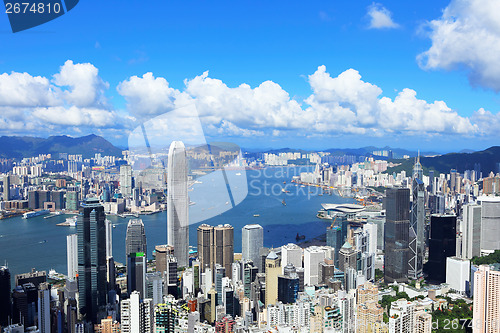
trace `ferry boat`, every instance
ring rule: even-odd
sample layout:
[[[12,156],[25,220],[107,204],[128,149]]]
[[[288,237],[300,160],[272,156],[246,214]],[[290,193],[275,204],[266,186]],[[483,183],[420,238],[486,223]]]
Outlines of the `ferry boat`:
[[[77,223],[77,216],[73,216],[73,217],[68,218],[67,217],[65,222],[66,222],[68,226],[73,227],[75,227]]]
[[[36,211],[24,213],[22,218],[25,219],[26,219],[38,216],[49,214],[51,212],[48,210],[39,210],[41,211]]]

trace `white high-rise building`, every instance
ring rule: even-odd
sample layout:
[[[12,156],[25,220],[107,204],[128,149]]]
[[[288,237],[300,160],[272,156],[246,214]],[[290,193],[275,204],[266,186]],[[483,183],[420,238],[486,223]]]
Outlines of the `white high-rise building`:
[[[449,288],[460,294],[465,295],[466,291],[466,284],[469,280],[470,272],[470,260],[464,259],[457,257],[447,257],[446,260],[446,283],[451,287]]]
[[[463,206],[463,218],[460,224],[461,244],[461,250],[460,257],[466,259],[471,259],[475,256],[480,256],[481,232],[481,206],[476,204],[467,204]]]
[[[319,279],[319,263],[323,261],[327,256],[326,251],[319,247],[313,246],[304,249],[304,284],[306,285],[313,286],[317,284]]]
[[[261,267],[260,262],[261,260],[259,252],[263,245],[263,229],[261,225],[255,224],[251,224],[249,225],[245,225],[242,229],[242,261],[252,260],[254,267]]]
[[[167,244],[174,246],[174,254],[177,259],[179,267],[187,267],[189,263],[189,210],[188,187],[188,170],[186,150],[182,141],[173,141],[170,146],[168,158],[167,181],[168,190],[167,197]]]
[[[153,303],[151,299],[140,300],[140,295],[137,291],[131,292],[130,298],[122,301],[121,304],[121,333],[134,333],[138,332],[149,333],[153,333],[154,323]]]
[[[481,254],[489,254],[494,252],[494,250],[500,249],[500,197],[494,197],[485,196],[477,198],[481,205],[481,227],[480,246]]]
[[[68,270],[67,275],[69,279],[75,279],[78,272],[78,239],[77,234],[69,234],[71,235],[67,235],[67,264]]]
[[[110,220],[106,219],[105,221],[106,241],[106,257],[112,257],[112,224]]]
[[[389,333],[413,333],[415,328],[415,303],[409,301],[405,299],[401,299],[396,301],[391,304],[390,312],[389,325]]]
[[[288,264],[292,264],[294,267],[298,268],[302,267],[302,250],[298,245],[291,243],[286,245],[282,246],[281,251],[282,257],[281,264],[283,268]]]
[[[132,192],[132,169],[131,165],[124,165],[120,166],[120,182],[119,186],[120,190],[123,196],[131,196]]]
[[[498,332],[500,320],[500,311],[499,307],[500,301],[500,271],[494,270],[489,266],[485,265],[481,265],[474,275],[473,320],[473,333],[489,333]]]

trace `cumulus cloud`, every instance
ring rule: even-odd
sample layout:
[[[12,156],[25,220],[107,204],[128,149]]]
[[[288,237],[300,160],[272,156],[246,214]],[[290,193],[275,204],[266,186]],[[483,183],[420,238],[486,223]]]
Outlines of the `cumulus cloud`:
[[[425,69],[440,69],[451,70],[462,69],[468,73],[471,84],[495,90],[500,92],[500,64],[497,56],[500,52],[500,21],[497,16],[500,11],[500,2],[496,0],[452,0],[450,4],[445,8],[441,17],[428,23],[429,34],[432,44],[428,50],[420,54],[417,58],[420,66]]]
[[[370,19],[369,28],[372,29],[383,29],[398,28],[399,24],[395,23],[392,18],[392,13],[382,5],[378,3],[374,3],[368,7],[367,15]]]

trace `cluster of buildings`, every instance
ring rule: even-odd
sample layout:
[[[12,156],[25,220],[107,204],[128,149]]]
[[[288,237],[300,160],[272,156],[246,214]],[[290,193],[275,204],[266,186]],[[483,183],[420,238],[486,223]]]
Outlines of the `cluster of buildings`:
[[[265,156],[266,165],[281,165],[282,161],[308,159],[318,164],[315,171],[301,174],[298,180],[304,183],[340,187],[386,186],[382,208],[369,210],[361,204],[325,205],[323,218],[329,220],[325,244],[308,246],[291,244],[270,248],[264,247],[264,228],[257,224],[245,225],[241,232],[242,253],[234,253],[234,226],[201,224],[197,228],[197,251],[190,251],[189,236],[188,155],[183,142],[173,142],[169,148],[166,174],[149,170],[146,176],[134,176],[134,165],[145,161],[125,155],[124,162],[116,166],[117,159],[97,156],[94,160],[100,171],[90,169],[89,179],[84,175],[87,161],[78,156],[66,156],[69,170],[81,183],[72,185],[72,180],[60,187],[28,186],[26,191],[10,177],[28,177],[30,183],[41,177],[35,163],[44,163],[43,156],[19,166],[4,178],[4,205],[14,196],[26,192],[27,209],[68,209],[68,200],[78,212],[77,233],[67,237],[67,276],[63,283],[50,283],[46,273],[34,271],[16,276],[14,286],[7,266],[0,269],[0,324],[4,332],[132,332],[322,332],[349,333],[388,332],[427,333],[435,329],[432,312],[449,306],[444,296],[464,300],[473,306],[472,326],[475,332],[495,332],[500,318],[500,269],[500,265],[473,265],[472,258],[491,254],[500,249],[500,199],[494,196],[498,189],[495,174],[483,179],[476,169],[460,174],[453,169],[448,175],[425,175],[417,158],[412,174],[385,174],[388,162],[369,159],[336,167],[322,164],[330,155],[313,154],[305,157],[299,153],[270,154]],[[150,258],[144,223],[139,218],[129,219],[124,245],[127,260],[123,266],[115,262],[112,249],[113,229],[106,215],[125,211],[141,212],[152,205],[152,209],[167,209],[165,244],[149,244]],[[386,308],[380,304],[385,295],[396,296],[404,291],[408,297],[395,300]],[[101,172],[102,167],[116,167],[116,173]],[[199,161],[204,161],[206,155],[197,151]],[[164,196],[166,201],[160,202],[159,195]]]

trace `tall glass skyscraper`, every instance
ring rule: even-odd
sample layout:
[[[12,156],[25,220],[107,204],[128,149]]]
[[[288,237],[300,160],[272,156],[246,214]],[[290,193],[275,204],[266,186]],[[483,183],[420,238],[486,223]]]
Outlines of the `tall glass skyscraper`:
[[[408,281],[409,244],[409,230],[410,218],[409,214],[410,194],[410,190],[406,188],[386,188],[386,222],[384,230],[385,255],[384,258],[384,277],[385,283],[391,283],[395,281],[399,283]]]
[[[78,276],[79,306],[80,312],[89,320],[96,322],[99,307],[105,305],[107,293],[106,242],[105,217],[104,208],[96,198],[88,198],[83,203],[78,218],[77,224],[78,246]]]
[[[126,256],[131,255],[129,254],[140,252],[147,253],[147,244],[144,226],[142,219],[130,219],[127,226],[126,237]]]
[[[258,224],[252,224],[246,225],[242,228],[242,260],[252,260],[254,267],[260,267],[261,258],[259,252],[263,245],[263,228]]]
[[[167,244],[174,246],[174,254],[177,259],[179,267],[187,267],[189,264],[189,210],[188,187],[188,169],[186,151],[184,144],[180,141],[173,141],[170,146],[168,158],[167,179]]]
[[[0,326],[6,326],[9,324],[8,320],[11,315],[11,275],[8,268],[5,265],[0,268]]]
[[[423,276],[423,263],[425,244],[424,236],[425,210],[425,187],[423,181],[423,171],[422,166],[419,161],[419,157],[417,157],[413,170],[412,183],[412,202],[410,218],[409,243],[409,248],[410,248],[408,268],[409,268],[408,277],[415,280]]]

